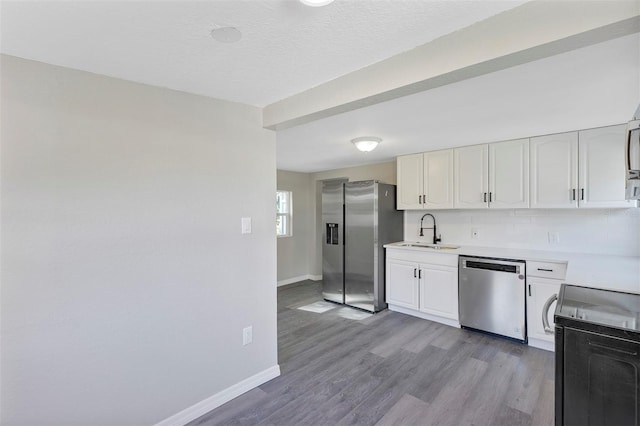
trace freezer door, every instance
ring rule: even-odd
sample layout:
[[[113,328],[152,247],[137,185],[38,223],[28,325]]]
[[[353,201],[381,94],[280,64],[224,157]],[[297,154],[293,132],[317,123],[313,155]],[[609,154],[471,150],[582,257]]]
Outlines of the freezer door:
[[[352,306],[374,312],[376,299],[375,290],[377,256],[377,217],[376,210],[377,202],[375,189],[377,184],[373,181],[365,181],[361,182],[350,182],[345,185],[345,225],[346,229],[345,244],[345,303]]]
[[[323,235],[322,239],[323,281],[323,297],[327,300],[339,303],[344,303],[344,206],[344,192],[343,181],[337,182],[325,182],[323,186],[322,197],[322,223]]]

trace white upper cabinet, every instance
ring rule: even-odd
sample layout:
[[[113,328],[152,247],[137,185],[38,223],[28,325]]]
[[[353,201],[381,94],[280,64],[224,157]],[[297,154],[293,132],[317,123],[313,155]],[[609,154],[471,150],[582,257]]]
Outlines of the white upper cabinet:
[[[422,209],[423,181],[423,160],[424,154],[419,154],[407,155],[397,157],[397,210]]]
[[[564,133],[531,138],[530,143],[531,167],[530,184],[531,208],[564,208],[577,207],[577,189],[578,167],[577,161],[578,145],[578,132],[573,132]]]
[[[626,129],[626,125],[620,125],[531,138],[531,180],[530,184],[531,198],[531,207],[540,208],[590,208],[633,207],[635,203],[624,199],[625,195],[624,137]]]
[[[397,157],[397,180],[398,184],[397,199],[397,209],[442,209],[453,208],[453,150],[443,150]]]
[[[494,208],[529,208],[529,138],[509,141],[489,144],[489,207]]]
[[[625,145],[626,125],[618,125],[586,130],[578,132],[579,145],[578,174],[579,202],[580,207],[604,208],[611,207],[630,207],[635,206],[635,202],[625,200]]]
[[[510,141],[458,148],[454,149],[455,191],[455,208],[529,208],[529,139],[519,139]]]
[[[454,208],[488,208],[488,144],[463,147],[454,149]]]
[[[404,210],[444,209],[527,208],[618,208],[635,207],[637,202],[625,200],[625,144],[626,124],[606,127],[450,149],[397,157],[397,209]]]
[[[454,171],[453,160],[453,149],[430,152],[424,154],[424,179],[423,208],[428,209],[449,209],[453,208],[453,175]]]

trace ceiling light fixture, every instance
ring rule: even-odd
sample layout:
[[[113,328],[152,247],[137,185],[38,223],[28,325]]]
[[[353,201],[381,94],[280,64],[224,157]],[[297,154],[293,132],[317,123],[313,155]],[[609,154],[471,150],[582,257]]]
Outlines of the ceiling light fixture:
[[[232,43],[236,42],[240,40],[242,36],[241,32],[235,27],[223,27],[219,28],[216,28],[211,31],[212,38],[220,42],[227,43]]]
[[[363,152],[369,152],[375,149],[382,139],[378,137],[366,136],[364,137],[360,137],[350,140],[355,145],[357,149]]]
[[[327,5],[333,2],[335,0],[298,0],[302,3],[308,6],[317,7],[319,7]]]

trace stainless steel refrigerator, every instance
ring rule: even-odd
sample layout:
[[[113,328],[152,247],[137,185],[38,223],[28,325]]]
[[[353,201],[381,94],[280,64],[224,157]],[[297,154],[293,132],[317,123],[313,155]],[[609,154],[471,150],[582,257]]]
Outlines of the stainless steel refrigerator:
[[[385,267],[384,244],[403,240],[404,213],[396,209],[396,186],[370,180],[355,182],[325,182],[323,186],[322,199],[323,259],[323,297],[329,301],[341,303],[372,312],[377,312],[386,308],[385,295]]]

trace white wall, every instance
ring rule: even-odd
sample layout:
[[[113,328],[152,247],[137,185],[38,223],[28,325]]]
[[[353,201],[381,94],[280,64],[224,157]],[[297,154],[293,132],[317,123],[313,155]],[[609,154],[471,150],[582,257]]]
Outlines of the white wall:
[[[277,186],[278,190],[292,191],[292,205],[293,209],[292,222],[292,237],[278,237],[277,242],[277,271],[278,285],[283,285],[311,278],[318,278],[309,276],[310,252],[312,237],[314,230],[313,224],[312,195],[310,189],[311,175],[307,173],[302,173],[277,170]]]
[[[629,209],[562,209],[558,210],[544,209],[498,210],[431,210],[437,221],[438,234],[442,233],[442,242],[452,244],[495,247],[504,247],[582,253],[589,253],[631,256],[640,256],[640,208]],[[431,242],[432,230],[424,230],[425,237],[419,237],[419,220],[426,211],[405,211],[405,240]],[[549,232],[557,232],[560,240],[556,243],[549,243]],[[471,229],[477,229],[480,237],[474,240],[471,236]],[[424,221],[425,226],[431,227],[431,218],[427,217]]]
[[[275,135],[261,128],[261,114],[258,108],[137,84],[2,55],[1,71],[2,285],[1,314],[2,424],[137,425],[156,423],[255,374],[276,365],[276,252],[274,196],[276,188]],[[240,217],[253,217],[253,235],[240,235]],[[253,324],[253,345],[241,346],[241,329]]]

